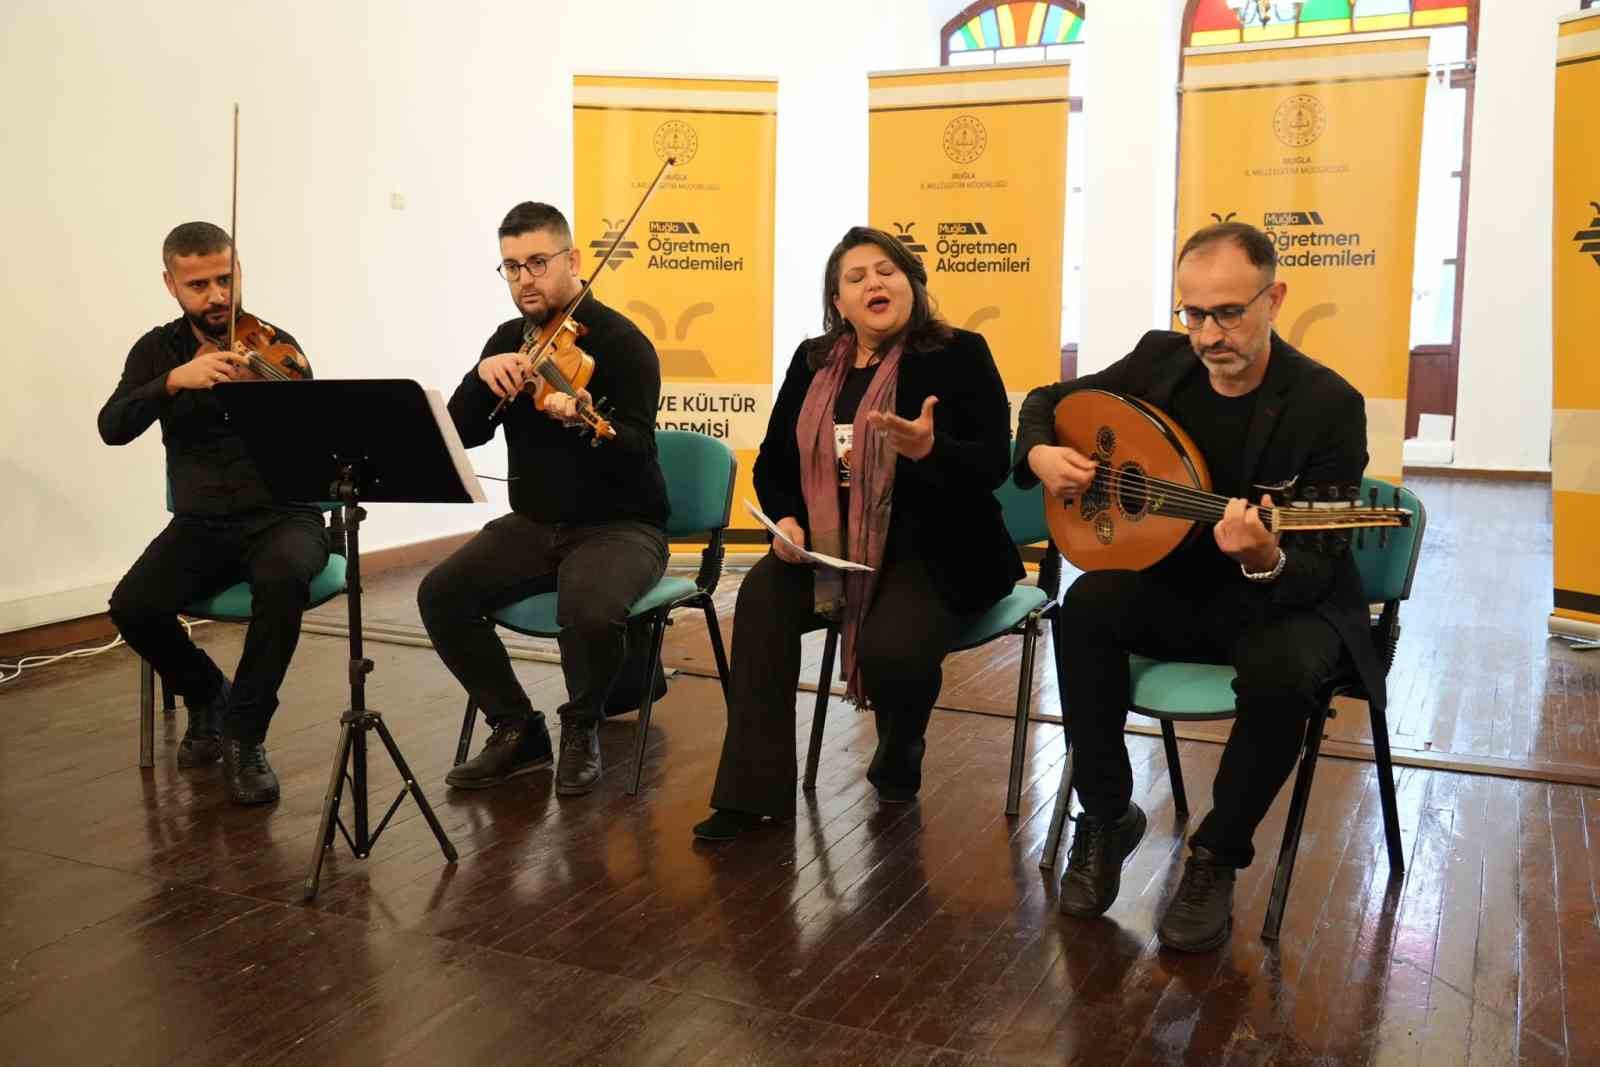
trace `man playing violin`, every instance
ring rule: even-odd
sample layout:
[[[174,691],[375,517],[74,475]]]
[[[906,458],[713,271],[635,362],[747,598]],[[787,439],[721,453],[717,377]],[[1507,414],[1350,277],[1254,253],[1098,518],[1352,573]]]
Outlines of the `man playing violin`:
[[[1015,458],[1016,482],[1072,500],[1095,478],[1095,460],[1057,444],[1053,411],[1063,395],[1087,387],[1135,396],[1170,414],[1202,451],[1216,492],[1231,498],[1220,521],[1147,570],[1097,570],[1079,577],[1065,594],[1054,630],[1064,717],[1074,753],[1076,790],[1083,805],[1058,898],[1063,912],[1084,917],[1102,915],[1118,895],[1121,870],[1144,834],[1146,816],[1132,800],[1132,774],[1123,732],[1130,700],[1129,653],[1174,660],[1230,664],[1236,669],[1236,715],[1213,786],[1213,808],[1193,835],[1183,878],[1158,927],[1160,942],[1173,949],[1204,952],[1225,943],[1230,930],[1235,871],[1253,861],[1252,835],[1296,763],[1307,722],[1334,675],[1353,664],[1375,703],[1384,701],[1383,673],[1373,650],[1359,575],[1345,542],[1302,537],[1280,544],[1248,503],[1295,486],[1358,486],[1367,461],[1364,400],[1342,377],[1289,346],[1272,328],[1286,295],[1271,239],[1244,223],[1225,223],[1198,231],[1184,245],[1177,262],[1178,316],[1189,332],[1147,332],[1131,354],[1097,374],[1032,390],[1021,408]]]
[[[448,404],[464,446],[488,443],[499,424],[507,441],[511,512],[493,521],[426,576],[417,593],[423,621],[437,652],[491,724],[491,734],[478,755],[450,771],[446,781],[458,788],[485,788],[549,765],[554,754],[543,714],[533,708],[488,617],[494,609],[538,593],[558,590],[559,647],[569,699],[557,709],[562,725],[556,792],[565,796],[588,793],[601,773],[598,726],[628,654],[627,611],[663,575],[668,556],[665,528],[669,505],[655,446],[654,427],[661,382],[658,358],[650,341],[625,317],[588,294],[572,315],[585,331],[577,344],[596,364],[588,389],[550,395],[542,412],[522,391],[537,372],[522,351],[526,341],[583,291],[579,253],[566,218],[550,205],[525,201],[511,209],[499,228],[501,275],[520,314],[494,331]],[[581,431],[583,410],[593,411],[590,393],[609,399],[614,438],[596,441]]]
[[[235,271],[231,241],[226,231],[206,222],[189,222],[173,229],[163,244],[164,281],[182,316],[145,334],[129,351],[119,384],[98,415],[99,432],[107,445],[127,445],[160,420],[173,518],[114,588],[109,612],[127,644],[149,662],[188,707],[188,726],[176,756],[179,768],[210,765],[221,758],[231,799],[243,805],[276,801],[280,785],[266,758],[264,740],[278,701],[278,691],[297,643],[312,580],[326,565],[330,549],[321,512],[314,505],[275,505],[242,441],[225,422],[223,408],[210,390],[218,383],[252,376],[245,357],[227,349]],[[252,615],[237,670],[231,684],[211,658],[194,644],[176,618],[183,606],[246,579],[252,584]],[[299,347],[288,333],[277,329],[275,340]]]

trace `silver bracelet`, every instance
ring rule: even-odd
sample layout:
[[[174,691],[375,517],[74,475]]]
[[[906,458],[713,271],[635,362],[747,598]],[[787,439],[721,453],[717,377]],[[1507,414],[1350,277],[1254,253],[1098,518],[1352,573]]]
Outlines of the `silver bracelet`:
[[[1286,564],[1286,554],[1280,546],[1278,557],[1274,566],[1269,570],[1261,572],[1252,572],[1246,569],[1244,564],[1240,562],[1240,569],[1243,576],[1250,581],[1262,583],[1271,582],[1280,576]]]

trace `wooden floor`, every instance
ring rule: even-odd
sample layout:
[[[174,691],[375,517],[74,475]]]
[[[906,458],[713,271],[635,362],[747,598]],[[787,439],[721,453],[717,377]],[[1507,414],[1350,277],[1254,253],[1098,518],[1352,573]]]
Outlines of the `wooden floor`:
[[[1397,779],[1408,871],[1390,878],[1371,764],[1330,758],[1320,766],[1281,943],[1258,938],[1286,796],[1257,836],[1263,859],[1241,875],[1232,943],[1209,957],[1160,952],[1152,930],[1181,870],[1183,826],[1175,819],[1158,741],[1131,736],[1138,796],[1152,819],[1109,916],[1089,923],[1056,914],[1054,880],[1036,868],[1062,757],[1059,726],[1034,723],[1021,815],[1002,815],[1010,730],[1003,717],[936,711],[919,804],[881,807],[861,776],[873,742],[870,720],[836,704],[818,787],[794,824],[718,848],[692,843],[688,829],[704,816],[724,721],[716,683],[684,671],[656,708],[640,795],[622,792],[635,717],[612,720],[601,731],[608,771],[594,795],[556,799],[546,772],[482,794],[445,790],[461,694],[429,649],[373,643],[368,703],[383,712],[462,856],[448,867],[409,801],[368,861],[335,852],[314,907],[298,904],[345,694],[343,641],[308,634],[294,663],[269,745],[285,798],[267,810],[232,808],[215,769],[177,772],[173,756],[183,717],[162,727],[154,771],[136,768],[136,665],[126,649],[29,673],[0,692],[0,1062],[21,1064],[958,1063],[1588,1064],[1600,1061],[1600,789],[1404,767]],[[1395,675],[1394,730],[1412,745],[1579,767],[1600,765],[1599,662],[1548,643],[1548,487],[1415,480],[1433,519]],[[1010,707],[1014,648],[951,669],[946,687]],[[1180,746],[1200,812],[1219,749],[1195,740]],[[537,706],[554,707],[562,690],[557,667],[518,662]],[[225,667],[237,657],[243,631],[218,624],[195,632]],[[381,810],[397,785],[387,761],[373,758],[373,793]],[[811,696],[800,694],[797,735],[807,736]],[[400,577],[373,598],[404,604]]]

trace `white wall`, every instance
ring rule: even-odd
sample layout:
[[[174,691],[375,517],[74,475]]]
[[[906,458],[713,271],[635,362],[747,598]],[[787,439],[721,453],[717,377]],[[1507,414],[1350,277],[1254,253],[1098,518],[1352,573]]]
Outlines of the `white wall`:
[[[1554,77],[1557,16],[1577,10],[1576,0],[1482,0],[1475,92],[1454,465],[1467,468],[1549,470],[1552,399],[1551,338],[1552,322],[1551,267]]]
[[[1084,34],[1094,57],[1088,83],[1073,89],[1084,96],[1084,113],[1093,117],[1083,198],[1088,215],[1085,237],[1082,325],[1078,367],[1080,374],[1101,369],[1127,353],[1147,328],[1171,328],[1171,261],[1174,248],[1177,102],[1176,85],[1182,3],[1147,0],[1137,4],[1102,3],[1088,7]]]
[[[239,239],[251,306],[297,333],[324,377],[403,376],[448,392],[509,306],[493,274],[495,225],[510,203],[531,197],[571,208],[570,75],[575,71],[756,74],[780,78],[775,346],[779,362],[817,323],[819,267],[834,238],[866,211],[866,71],[936,65],[939,27],[963,0],[807,0],[510,4],[504,0],[320,4],[302,0],[240,0],[211,13],[171,0],[134,5],[58,0],[0,10],[0,95],[10,103],[0,225],[12,249],[0,268],[7,386],[0,395],[0,483],[10,507],[0,531],[0,631],[102,610],[110,586],[163,521],[160,446],[154,433],[125,449],[103,447],[93,422],[135,337],[176,313],[159,280],[159,240],[176,221],[203,216],[227,224],[230,102],[242,103],[245,139]],[[1546,468],[1550,410],[1549,329],[1550,125],[1555,13],[1575,6],[1565,0],[1482,0],[1456,463],[1489,468]],[[1080,370],[1097,370],[1126,352],[1144,329],[1169,324],[1180,0],[1142,0],[1091,7],[1092,73],[1074,85],[1094,119],[1085,175],[1087,219]],[[373,549],[468,530],[503,508],[503,487],[486,482],[493,504],[482,508],[376,507],[365,532]],[[503,473],[503,449],[495,444],[472,454],[479,471]],[[389,208],[391,192],[405,194],[404,211]]]
[[[573,71],[751,74],[780,78],[775,349],[784,358],[818,323],[820,266],[836,237],[866,214],[866,71],[938,64],[937,20],[927,0],[809,0],[802,4],[713,0],[668,4],[644,0],[580,3],[240,0],[212,10],[173,0],[134,4],[55,0],[48,4],[8,4],[0,15],[0,97],[8,102],[1,229],[11,250],[0,267],[7,385],[0,398],[0,476],[10,515],[0,528],[0,631],[102,611],[108,590],[165,520],[158,431],[118,450],[100,443],[94,417],[115,384],[128,348],[145,329],[178,314],[160,282],[159,243],[172,224],[196,217],[228,225],[231,102],[242,104],[243,139],[238,240],[249,307],[295,332],[323,377],[404,376],[449,393],[493,327],[514,313],[496,276],[495,226],[509,205],[544,198],[571,211],[570,83]],[[363,545],[374,549],[472,529],[503,508],[503,486],[488,482],[489,507],[373,506]],[[504,473],[503,445],[473,452],[478,471]]]

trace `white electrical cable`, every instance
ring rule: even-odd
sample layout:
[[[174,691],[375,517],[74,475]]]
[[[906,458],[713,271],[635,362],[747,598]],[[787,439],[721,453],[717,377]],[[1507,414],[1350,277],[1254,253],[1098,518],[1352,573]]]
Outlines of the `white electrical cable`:
[[[119,635],[110,642],[104,645],[88,648],[77,649],[46,656],[27,656],[13,663],[0,662],[0,685],[20,677],[23,671],[47,666],[63,660],[92,657],[111,650],[123,644],[123,639]],[[203,625],[207,620],[192,620],[180,617],[179,622],[190,632],[195,625]]]

